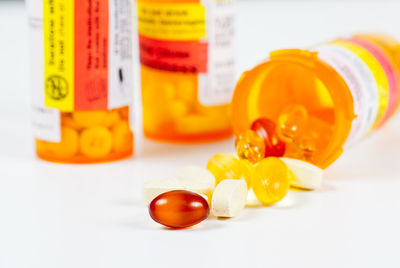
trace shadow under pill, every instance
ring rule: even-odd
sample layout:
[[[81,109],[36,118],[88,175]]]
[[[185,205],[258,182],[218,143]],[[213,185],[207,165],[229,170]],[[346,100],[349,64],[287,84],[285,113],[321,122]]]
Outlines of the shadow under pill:
[[[185,228],[179,228],[175,229],[164,226],[153,221],[148,214],[144,213],[136,213],[132,219],[124,221],[117,222],[116,225],[127,229],[130,229],[146,231],[162,230],[169,231],[197,231],[214,229],[223,228],[223,225],[218,222],[215,217],[206,219],[198,224],[191,227]]]
[[[173,229],[175,228],[170,228],[160,225],[160,229],[167,231],[176,231],[193,232],[197,232],[207,230],[218,229],[223,228],[223,225],[218,223],[219,222],[211,221],[208,219],[206,219],[206,220],[196,225],[189,227],[185,228],[181,228]]]
[[[336,188],[332,185],[324,182],[321,186],[321,187],[316,190],[318,192],[331,192],[336,190]],[[311,192],[313,192],[312,190]]]

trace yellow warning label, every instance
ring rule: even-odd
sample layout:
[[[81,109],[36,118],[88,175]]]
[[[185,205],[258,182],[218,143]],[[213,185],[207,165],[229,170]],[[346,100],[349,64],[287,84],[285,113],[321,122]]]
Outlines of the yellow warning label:
[[[138,22],[139,34],[146,37],[155,39],[181,41],[189,41],[200,40],[206,36],[205,7],[198,3],[179,4],[149,3],[144,3],[139,1],[137,5],[138,15]]]
[[[52,108],[56,108],[62,111],[72,111],[74,108],[74,1],[70,0],[43,0],[44,28],[44,52],[45,106]]]

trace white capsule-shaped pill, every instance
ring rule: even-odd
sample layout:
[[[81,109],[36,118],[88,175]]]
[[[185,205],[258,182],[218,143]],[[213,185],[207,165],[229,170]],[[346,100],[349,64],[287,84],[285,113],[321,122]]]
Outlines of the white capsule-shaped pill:
[[[238,215],[241,210],[245,207],[248,192],[246,182],[243,180],[239,180],[227,179],[220,182],[215,189],[212,198],[212,204],[211,206],[212,214],[217,217],[234,217]]]
[[[186,166],[179,169],[177,176],[178,180],[185,190],[191,191],[211,197],[212,192],[214,191],[215,185],[215,178],[213,174],[208,170],[204,168],[196,166]]]
[[[322,183],[323,175],[324,171],[320,168],[307,162],[295,159],[289,158],[280,158],[288,167],[291,172],[292,172],[293,176],[291,176],[290,184],[295,187],[310,190],[314,190],[320,187]]]
[[[215,182],[215,178],[208,170],[196,167],[183,167],[178,173],[178,178],[159,179],[155,180],[149,181],[143,184],[142,191],[142,199],[145,204],[149,205],[154,198],[163,193],[175,190],[185,190],[193,192],[201,195],[207,199],[207,200],[211,200],[212,193],[214,189]]]
[[[147,205],[149,205],[154,198],[163,193],[168,192],[174,190],[184,190],[178,179],[157,179],[159,180],[155,180],[149,181],[143,184],[142,189],[142,198],[143,202]]]

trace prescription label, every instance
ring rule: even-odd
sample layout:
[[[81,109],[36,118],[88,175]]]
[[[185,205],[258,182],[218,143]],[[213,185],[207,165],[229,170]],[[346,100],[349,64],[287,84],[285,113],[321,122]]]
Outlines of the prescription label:
[[[77,62],[75,72],[75,110],[90,110],[94,109],[101,110],[107,109],[108,69],[108,46],[109,42],[108,15],[108,0],[94,0],[90,1],[76,1],[75,8],[75,55]]]
[[[139,36],[140,61],[144,65],[151,68],[165,71],[189,73],[203,73],[207,72],[207,59],[208,47],[207,43],[201,42],[164,41],[148,38],[144,36]]]
[[[60,112],[68,112],[90,110],[109,110],[130,105],[132,92],[132,18],[133,10],[130,0],[91,0],[85,1],[73,0],[69,1],[59,0],[26,0],[29,19],[31,50],[32,95],[33,117],[35,122],[34,127],[35,136],[40,139],[55,142],[60,140]]]
[[[31,112],[32,130],[34,137],[43,140],[53,142],[57,142],[61,141],[60,116],[60,111],[52,108],[48,108],[45,106],[44,75],[44,42],[43,19],[43,0],[28,0],[26,3],[28,12],[29,38],[31,42],[30,51],[30,61],[35,64],[30,64],[31,81],[32,95],[31,93],[32,107]]]
[[[348,42],[339,41],[335,41],[334,43],[347,49],[351,51],[361,58],[371,71],[377,83],[378,89],[378,98],[379,102],[378,108],[378,112],[373,125],[374,129],[378,124],[379,125],[383,118],[387,110],[389,98],[389,87],[388,80],[384,71],[381,65],[375,57],[362,47]],[[369,130],[372,131],[372,128]]]
[[[199,3],[182,3],[178,4],[170,3],[144,3],[140,1],[137,3],[138,23],[139,34],[146,37],[156,39],[179,41],[200,40],[206,36],[206,11],[205,7]]]
[[[57,108],[61,110],[73,110],[74,106],[74,25],[74,13],[75,1],[53,0],[43,0],[43,11],[44,51],[44,77],[45,103],[48,108]]]
[[[109,31],[108,54],[108,109],[118,108],[130,105],[132,103],[133,74],[133,39],[133,19],[132,21],[133,8],[130,0],[109,0],[109,14],[108,27]]]
[[[345,148],[352,145],[363,137],[368,134],[374,123],[378,114],[379,103],[378,84],[372,72],[367,64],[356,54],[345,47],[334,44],[329,44],[320,46],[315,49],[318,53],[319,58],[336,70],[346,83],[352,95],[354,111],[356,117],[353,119],[351,130],[344,146]]]
[[[41,107],[37,106],[33,106],[31,116],[32,124],[33,136],[38,139],[51,142],[61,142],[61,127],[60,129],[61,119],[60,112],[56,109]]]
[[[388,93],[388,101],[386,111],[379,125],[379,126],[383,124],[388,120],[390,116],[394,111],[396,107],[399,94],[398,90],[399,86],[399,80],[396,71],[395,67],[384,50],[376,44],[361,39],[353,38],[346,40],[358,45],[366,49],[379,63],[384,71],[389,86]]]
[[[235,84],[234,39],[234,0],[209,0],[198,3],[170,3],[166,4],[160,3],[144,3],[139,1],[137,6],[138,12],[140,62],[144,66],[162,71],[181,73],[193,73],[198,75],[198,101],[205,106],[223,105],[230,102]]]
[[[206,37],[206,7],[200,3],[146,3],[139,1],[137,4],[139,41],[140,59],[141,64],[148,67],[162,71],[186,73],[203,73],[207,72],[208,49],[208,43],[205,39]]]
[[[202,105],[209,106],[226,104],[230,102],[236,82],[235,69],[234,24],[234,1],[230,0],[212,0],[207,2],[207,29],[208,57],[207,66],[208,72],[199,75],[199,88],[198,93],[199,101]]]
[[[85,110],[105,110],[124,106],[130,104],[130,95],[132,71],[132,33],[132,12],[130,0],[91,0],[85,1],[43,0],[44,63],[44,75],[45,105],[49,108],[55,108],[65,112]]]

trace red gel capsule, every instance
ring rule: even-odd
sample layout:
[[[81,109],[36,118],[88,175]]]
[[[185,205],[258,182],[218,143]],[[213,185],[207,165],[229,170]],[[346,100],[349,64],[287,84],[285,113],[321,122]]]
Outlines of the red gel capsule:
[[[165,226],[176,229],[189,227],[199,223],[207,218],[210,211],[208,203],[205,198],[193,192],[181,190],[176,190],[164,193],[156,197],[151,203],[149,207],[149,212],[152,219],[157,222]]]
[[[266,145],[265,152],[265,157],[268,157],[272,156],[277,157],[281,157],[284,155],[286,147],[285,143],[279,139],[276,130],[276,124],[272,121],[268,119],[264,118],[259,118],[253,122],[251,126],[251,130],[255,131],[258,135],[264,139],[265,147]]]

